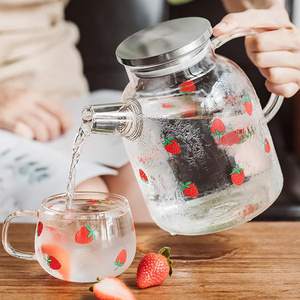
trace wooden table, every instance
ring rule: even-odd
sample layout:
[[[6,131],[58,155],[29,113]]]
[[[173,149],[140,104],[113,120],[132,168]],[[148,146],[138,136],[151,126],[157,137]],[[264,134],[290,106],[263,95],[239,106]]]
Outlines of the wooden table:
[[[300,299],[300,222],[250,222],[229,230],[214,234],[203,236],[172,236],[155,226],[148,224],[136,224],[137,242],[137,253],[132,265],[119,278],[130,287],[137,299],[145,300],[150,299],[281,299]],[[10,257],[1,246],[0,253],[0,299],[27,299],[31,300],[38,299],[56,300],[71,299],[95,299],[94,294],[88,291],[89,284],[81,284],[65,282],[54,278],[44,272],[36,261],[26,261]],[[170,246],[172,258],[174,260],[173,273],[163,284],[159,286],[141,290],[136,287],[135,282],[137,265],[143,255],[149,252],[157,252],[162,246]],[[11,243],[15,248],[28,251],[33,250],[33,236],[36,227],[32,224],[12,224],[9,232]]]

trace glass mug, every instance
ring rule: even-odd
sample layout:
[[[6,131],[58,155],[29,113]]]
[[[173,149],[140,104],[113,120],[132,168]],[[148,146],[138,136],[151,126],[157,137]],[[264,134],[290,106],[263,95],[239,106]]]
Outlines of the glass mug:
[[[106,193],[86,192],[76,192],[74,196],[72,210],[66,210],[66,194],[57,194],[42,201],[40,210],[21,210],[11,213],[4,222],[2,237],[3,246],[7,253],[15,257],[28,260],[37,260],[43,269],[51,275],[60,279],[73,282],[94,282],[97,277],[104,278],[110,276],[116,276],[124,272],[130,265],[134,259],[136,248],[136,236],[130,208],[127,199],[119,195]],[[8,230],[11,220],[21,216],[30,217],[35,216],[39,218],[36,226],[35,243],[35,253],[22,252],[13,248],[8,241]]]

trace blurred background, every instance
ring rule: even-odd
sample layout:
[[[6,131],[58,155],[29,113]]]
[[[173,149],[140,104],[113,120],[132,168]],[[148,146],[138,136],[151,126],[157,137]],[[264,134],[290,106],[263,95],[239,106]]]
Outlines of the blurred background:
[[[175,0],[167,2],[163,0],[130,0],[122,1],[112,0],[108,1],[90,0],[71,0],[66,9],[66,18],[76,24],[79,28],[81,35],[78,47],[83,59],[84,67],[84,73],[87,79],[91,91],[102,89],[114,89],[123,90],[128,81],[124,67],[117,62],[115,55],[115,51],[120,42],[137,31],[149,26],[165,20],[190,16],[197,16],[207,18],[214,27],[226,14],[220,0],[203,1],[199,0],[180,2],[188,2],[180,5],[174,5]],[[274,220],[279,221],[300,220],[300,137],[299,133],[300,127],[300,98],[299,92],[292,98],[286,100],[276,117],[268,124],[272,135],[284,176],[284,187],[282,193],[275,203],[255,220]],[[243,38],[231,41],[217,52],[235,61],[247,74],[255,88],[263,106],[265,105],[270,95],[264,86],[265,81],[257,69],[250,61],[245,52]],[[296,25],[299,21],[297,13],[300,9],[299,1],[286,1],[286,5],[291,17]]]

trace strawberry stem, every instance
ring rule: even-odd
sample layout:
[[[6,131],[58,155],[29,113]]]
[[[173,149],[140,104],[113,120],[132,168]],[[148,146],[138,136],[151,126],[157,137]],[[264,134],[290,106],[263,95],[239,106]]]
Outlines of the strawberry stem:
[[[233,171],[229,174],[232,175],[236,173],[239,173],[237,174],[241,175],[241,171],[245,171],[244,170],[243,168],[239,168],[239,167],[236,163],[235,169],[234,167]]]
[[[222,134],[223,136],[226,132],[226,130],[221,132],[220,132],[216,129],[215,128],[215,133],[211,133],[212,136],[214,137],[218,137],[218,141],[220,141]]]
[[[86,229],[90,232],[89,233],[87,238],[90,238],[92,235],[93,239],[94,240],[95,240],[95,236],[94,231],[98,230],[100,229],[96,228],[93,230],[90,226],[86,225],[85,224]]]
[[[175,144],[170,141],[174,140],[174,138],[165,139],[167,138],[163,137],[164,139],[164,146],[163,144],[164,147],[169,144],[171,145]]]
[[[182,186],[181,190],[182,192],[187,188],[191,188],[190,184],[193,182],[189,181],[186,183],[184,184],[181,180],[180,183]]]
[[[169,247],[164,247],[160,249],[158,253],[166,257],[167,260],[169,265],[169,276],[173,275],[172,274],[172,266],[173,262],[174,261],[170,260],[170,252],[171,248]]]

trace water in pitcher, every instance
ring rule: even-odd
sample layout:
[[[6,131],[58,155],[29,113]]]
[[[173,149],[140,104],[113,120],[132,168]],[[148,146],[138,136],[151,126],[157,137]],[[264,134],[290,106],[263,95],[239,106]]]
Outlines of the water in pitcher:
[[[189,234],[193,235],[202,234],[218,231],[237,225],[251,219],[266,209],[276,199],[280,192],[283,178],[273,174],[281,174],[278,170],[279,166],[269,132],[261,124],[259,119],[253,122],[246,113],[233,116],[198,117],[185,119],[153,118],[144,118],[144,129],[139,139],[132,143],[124,140],[127,151],[130,155],[131,161],[152,217],[159,226],[173,234]]]

